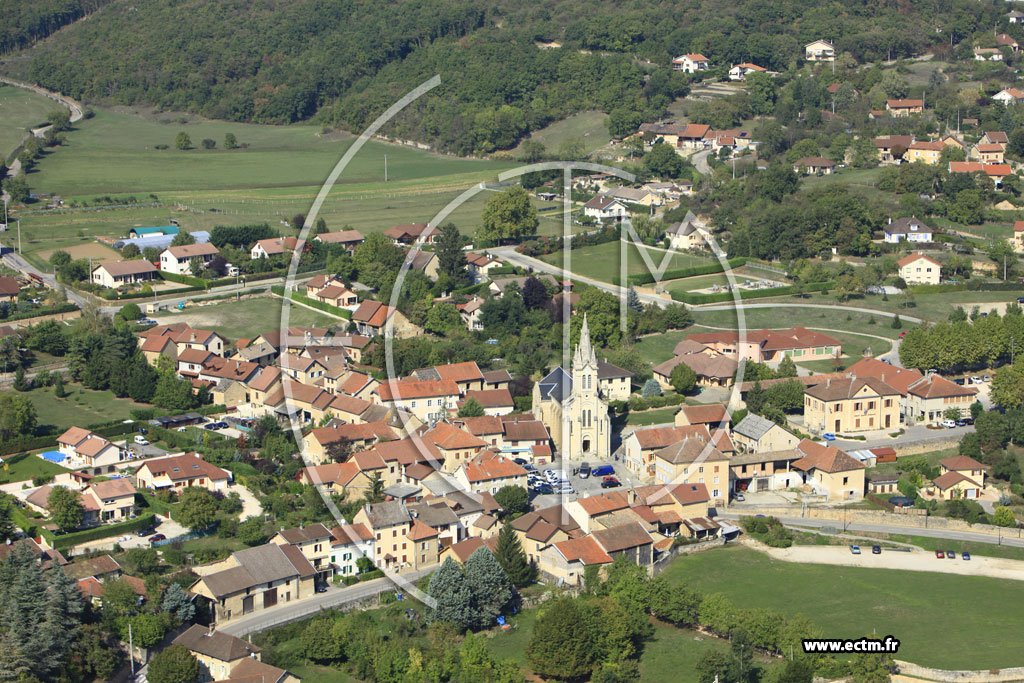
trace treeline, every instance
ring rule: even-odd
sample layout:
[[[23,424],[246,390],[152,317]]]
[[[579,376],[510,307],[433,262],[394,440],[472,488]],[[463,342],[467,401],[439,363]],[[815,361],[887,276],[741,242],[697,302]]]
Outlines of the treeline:
[[[1005,317],[993,311],[986,316],[977,315],[972,321],[962,309],[955,309],[949,322],[941,322],[933,326],[921,326],[908,331],[900,346],[900,361],[903,366],[916,368],[922,371],[932,368],[944,371],[972,368],[990,367],[1001,362],[1011,361],[1024,344],[1024,318],[1020,307],[1015,303],[1007,306]]]
[[[112,0],[23,0],[4,3],[0,18],[0,53],[6,54],[26,47],[45,38],[61,28],[109,3]]]

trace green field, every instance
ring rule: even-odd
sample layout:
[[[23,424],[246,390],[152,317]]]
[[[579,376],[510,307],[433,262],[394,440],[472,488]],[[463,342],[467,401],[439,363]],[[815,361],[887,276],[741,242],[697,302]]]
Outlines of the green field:
[[[675,413],[679,411],[680,407],[679,405],[637,412],[631,412],[627,415],[626,424],[634,426],[644,426],[656,424],[673,423]]]
[[[638,339],[634,342],[634,346],[644,360],[654,365],[660,363],[673,357],[673,352],[676,345],[690,334],[706,333],[716,331],[700,325],[695,325],[682,330],[675,330],[660,334],[655,334]]]
[[[571,269],[574,274],[610,283],[621,273],[622,244],[619,240],[599,245],[572,250],[571,255]],[[711,260],[700,255],[678,252],[672,255],[666,268],[671,269],[695,267],[709,264]],[[627,274],[637,274],[650,272],[638,246],[630,242],[626,247],[627,267]],[[660,266],[666,255],[665,250],[644,248],[656,268]],[[562,267],[564,256],[562,251],[541,257],[545,262]]]
[[[0,85],[0,160],[6,159],[15,148],[19,145],[30,129],[46,123],[46,116],[51,112],[59,109],[59,105],[45,97],[24,89],[12,86]]]
[[[838,183],[851,186],[852,189],[870,189],[877,192],[875,185],[881,170],[880,166],[872,169],[840,169],[832,174],[819,176],[813,175],[806,176],[802,180],[802,185],[806,188]]]
[[[237,301],[230,300],[205,306],[191,305],[181,312],[174,310],[151,316],[161,324],[184,321],[196,328],[213,329],[233,341],[242,338],[252,338],[260,333],[278,329],[280,325],[282,302],[280,298],[267,296]],[[332,328],[339,324],[346,322],[307,308],[294,304],[290,307],[289,326],[308,326]]]
[[[24,453],[16,455],[3,457],[3,465],[0,471],[0,484],[11,482],[16,482],[28,480],[35,476],[51,476],[70,471],[61,466],[43,459],[33,454]]]
[[[887,316],[875,315],[854,311],[838,311],[802,308],[785,305],[795,301],[778,301],[778,306],[771,308],[743,308],[745,326],[748,330],[765,328],[780,329],[801,326],[816,329],[828,329],[845,330],[896,339],[900,331],[890,328],[891,318]],[[734,329],[738,326],[738,318],[736,310],[710,310],[694,309],[693,314],[697,324]]]
[[[117,398],[109,391],[95,391],[84,388],[77,384],[68,383],[64,386],[69,393],[65,398],[56,398],[52,387],[36,388],[22,395],[30,398],[35,406],[40,426],[51,426],[62,431],[68,427],[110,422],[129,418],[131,409],[151,407],[127,399]]]
[[[578,140],[582,145],[583,153],[588,154],[609,143],[609,136],[606,124],[608,116],[602,112],[588,111],[576,114],[550,125],[531,134],[528,139],[540,142],[544,145],[549,156],[556,156],[562,144],[568,140]],[[521,149],[521,145],[513,152],[518,154]]]
[[[1024,599],[1024,583],[1017,581],[934,573],[789,563],[775,560],[753,550],[738,546],[680,557],[663,574],[669,581],[680,582],[705,593],[722,592],[738,606],[773,608],[789,614],[802,613],[820,627],[827,638],[852,638],[873,634],[892,634],[901,641],[899,658],[924,665],[948,669],[988,669],[1020,665],[1024,641],[1020,629],[1024,628],[1024,615],[1007,607]],[[992,620],[999,620],[1001,637],[993,637]]]

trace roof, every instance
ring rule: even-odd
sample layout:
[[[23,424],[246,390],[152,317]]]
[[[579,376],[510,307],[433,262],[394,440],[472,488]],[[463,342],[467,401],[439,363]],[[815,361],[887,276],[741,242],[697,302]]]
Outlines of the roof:
[[[909,393],[925,399],[940,398],[959,396],[975,396],[978,392],[978,388],[971,386],[961,386],[936,374],[930,374],[910,387]]]
[[[1004,152],[1004,145],[1000,143],[978,143],[975,148],[980,152]]]
[[[749,413],[734,427],[733,432],[754,440],[758,440],[774,427],[778,426],[777,423],[752,413]]]
[[[356,459],[340,463],[331,463],[306,467],[301,472],[305,480],[313,484],[339,484],[346,487],[362,471]]]
[[[682,483],[674,485],[653,485],[637,487],[635,491],[639,499],[649,506],[671,503],[673,500],[684,506],[692,504],[709,502],[710,496],[704,483]]]
[[[8,296],[15,296],[20,293],[21,287],[18,281],[14,277],[8,276],[0,276],[0,294]]]
[[[395,226],[385,231],[384,234],[393,239],[409,239],[418,238],[422,236],[431,236],[439,230],[435,227],[431,226],[427,223],[412,223]]]
[[[469,432],[444,422],[438,422],[433,428],[423,434],[423,438],[427,439],[443,450],[484,448],[488,443]]]
[[[899,391],[879,379],[873,377],[851,378],[829,379],[822,383],[805,388],[805,394],[819,400],[828,402],[852,398],[866,386],[874,395],[900,395]]]
[[[586,202],[583,206],[584,209],[593,209],[604,210],[615,204],[622,205],[616,198],[602,194],[598,194]]]
[[[282,238],[270,238],[257,241],[253,248],[260,247],[269,255],[277,254],[281,254],[287,251],[294,250],[297,245],[297,238],[293,236]]]
[[[609,528],[592,530],[591,535],[607,553],[612,553],[653,543],[652,537],[640,523],[633,522],[628,524]]]
[[[910,145],[909,149],[927,150],[940,152],[944,150],[946,146],[942,141],[916,141]]]
[[[931,228],[918,219],[916,216],[899,218],[884,226],[884,232],[891,234],[905,234],[921,232],[933,232]]]
[[[389,318],[392,316],[396,309],[374,300],[363,300],[353,313],[351,319],[356,322],[363,323],[372,327],[383,327]]]
[[[498,383],[511,382],[511,375],[507,369],[501,369],[499,370],[486,371],[482,373],[485,383],[493,384]]]
[[[685,438],[655,452],[655,457],[673,464],[683,464],[709,460],[725,460],[725,455],[708,442],[698,438]]]
[[[910,145],[914,143],[914,136],[910,135],[888,135],[874,138],[873,142],[876,147],[883,148],[889,148],[897,146],[909,149]]]
[[[288,578],[313,576],[316,572],[299,549],[293,546],[285,546],[270,543],[238,551],[231,555],[240,565],[210,574],[200,579],[215,597],[221,597],[233,594],[252,587]]]
[[[166,476],[173,481],[186,479],[199,476],[206,477],[216,480],[226,479],[230,478],[230,473],[204,460],[194,453],[187,453],[179,455],[145,461],[140,467],[140,471],[144,468],[154,476]]]
[[[362,509],[365,513],[372,529],[376,529],[403,524],[410,522],[411,517],[404,503],[396,500],[364,505]]]
[[[905,108],[914,108],[923,107],[923,99],[889,99],[886,103],[888,108],[892,109]]]
[[[358,230],[345,230],[341,231],[324,233],[317,235],[315,239],[327,243],[348,243],[357,241],[361,242],[364,238]]]
[[[510,458],[488,451],[486,451],[472,461],[463,463],[462,467],[469,482],[479,482],[507,478],[525,476],[528,472]]]
[[[965,482],[970,485],[976,487],[980,487],[980,485],[972,479],[956,471],[951,470],[937,477],[933,481],[934,485],[943,490],[947,490],[959,483]]]
[[[230,677],[221,683],[278,683],[290,675],[287,671],[273,666],[253,658],[246,658],[241,661],[231,670]]]
[[[584,565],[596,565],[612,563],[613,559],[602,548],[593,535],[570,539],[555,543],[553,547],[569,562],[579,562]]]
[[[456,382],[466,382],[479,381],[483,380],[483,374],[475,361],[442,365],[419,369],[413,372],[417,380],[448,380]]]
[[[358,424],[340,424],[333,421],[330,425],[312,430],[311,435],[322,445],[345,442],[360,441],[371,441],[381,439],[397,439],[398,436],[385,420]]]
[[[925,260],[937,266],[941,266],[941,264],[935,259],[920,253],[911,254],[901,259],[897,262],[900,267],[904,267],[919,260]]]
[[[136,492],[135,487],[128,478],[110,479],[110,480],[92,483],[89,488],[97,496],[104,501],[122,497],[134,496]]]
[[[414,542],[436,537],[438,536],[438,531],[417,519],[413,519],[410,529],[407,535],[408,539]]]
[[[57,438],[57,444],[66,444],[72,446],[76,446],[90,436],[92,432],[83,428],[77,427],[71,427]]]
[[[793,467],[804,470],[818,469],[823,471],[832,473],[862,469],[866,469],[862,462],[833,446],[825,446],[804,438],[797,446],[797,450],[804,453],[804,457],[791,463]]]
[[[220,631],[213,630],[205,626],[194,624],[174,639],[172,644],[181,645],[193,652],[201,654],[223,662],[232,662],[239,659],[246,658],[253,654],[262,652],[260,648],[241,639]]]
[[[632,377],[632,373],[627,370],[609,363],[598,360],[598,379],[601,380],[626,377]]]
[[[144,259],[137,259],[125,261],[108,261],[99,263],[93,270],[93,272],[100,269],[104,270],[113,277],[119,277],[127,275],[131,275],[147,273],[157,273],[158,269],[150,262]]]
[[[940,465],[948,470],[954,471],[959,470],[975,470],[986,469],[987,467],[971,457],[962,455],[958,455],[940,461]]]
[[[168,247],[167,250],[175,259],[185,259],[218,254],[219,250],[212,244],[208,242]]]
[[[505,388],[497,389],[470,391],[466,393],[465,400],[474,399],[484,408],[497,408],[514,406],[514,402],[509,390]]]
[[[362,523],[356,523],[352,524],[345,524],[337,526],[331,529],[332,541],[332,545],[337,546],[342,545],[357,544],[360,542],[372,540],[374,536],[372,532]]]
[[[706,426],[702,424],[694,425],[666,427],[650,427],[636,430],[632,433],[641,448],[645,450],[663,448],[673,443],[692,436],[703,438],[707,441],[710,437],[710,433]]]
[[[626,495],[621,492],[612,492],[610,493],[603,493],[579,499],[576,501],[588,516],[595,516],[627,508],[630,506]]]
[[[752,63],[742,63],[734,66],[733,68],[739,68],[756,71],[766,71],[765,68]]]
[[[668,376],[676,365],[683,363],[690,367],[698,376],[721,378],[730,378],[735,375],[738,365],[736,360],[728,356],[722,355],[712,357],[702,353],[695,353],[678,356],[655,367],[653,371]]]
[[[874,377],[879,379],[895,389],[905,396],[911,385],[923,379],[923,375],[918,371],[913,369],[901,368],[895,366],[870,357],[865,357],[847,369],[846,373],[853,377]]]
[[[457,384],[450,380],[438,380],[420,381],[401,380],[382,383],[375,390],[381,401],[387,401],[459,395],[460,391]]]
[[[301,544],[307,542],[331,537],[331,533],[322,523],[316,523],[306,526],[301,526],[297,528],[287,529],[283,529],[278,532],[282,538],[290,544]]]
[[[79,559],[67,567],[68,572],[72,578],[77,579],[100,576],[120,571],[121,567],[117,561],[109,555],[102,555],[93,558]]]
[[[822,157],[802,157],[793,165],[797,166],[816,167],[830,167],[835,166],[835,162]]]
[[[993,163],[987,164],[979,162],[949,162],[949,171],[952,173],[966,173],[983,172],[990,176],[1003,177],[1010,174],[1012,170],[1008,164],[997,164]]]
[[[1001,143],[1008,144],[1009,140],[1007,133],[1002,131],[989,131],[985,133],[985,135],[989,141],[995,143]]]
[[[451,552],[455,555],[460,563],[465,563],[474,552],[481,548],[486,548],[493,553],[493,549],[488,544],[489,539],[485,539],[478,536],[473,536],[454,544],[450,548]],[[493,542],[496,546],[496,537]]]

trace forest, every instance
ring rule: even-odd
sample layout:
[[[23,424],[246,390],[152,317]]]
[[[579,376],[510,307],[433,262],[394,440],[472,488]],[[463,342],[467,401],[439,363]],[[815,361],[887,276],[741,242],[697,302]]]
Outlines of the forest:
[[[498,0],[476,3],[430,0],[393,4],[356,0],[155,0],[145,3],[109,3],[60,31],[60,40],[36,41],[103,2],[14,0],[0,16],[3,45],[34,46],[0,66],[1,70],[87,101],[108,104],[146,104],[228,120],[279,123],[308,120],[359,131],[403,93],[439,73],[443,83],[393,123],[395,135],[429,141],[440,149],[463,154],[511,148],[525,134],[582,109],[600,109],[624,130],[661,116],[670,100],[685,93],[689,77],[667,69],[671,58],[685,52],[703,51],[718,67],[749,60],[782,72],[798,63],[803,43],[826,37],[857,61],[905,57],[958,40],[995,21],[998,11],[966,0],[907,2],[797,0],[785,3],[742,2],[726,6],[710,0],[666,4],[643,0],[624,5],[603,0],[520,3]],[[559,41],[563,49],[538,50],[538,40]]]

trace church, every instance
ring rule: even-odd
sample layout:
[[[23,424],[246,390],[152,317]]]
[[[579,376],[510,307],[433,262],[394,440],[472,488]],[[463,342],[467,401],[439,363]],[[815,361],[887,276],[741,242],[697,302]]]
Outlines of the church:
[[[588,321],[584,315],[579,342],[574,352],[571,374],[559,366],[536,384],[533,390],[533,410],[535,417],[547,426],[555,447],[562,457],[605,459],[611,457],[611,423],[608,405],[609,400],[627,400],[629,396],[631,373],[598,359],[591,343]]]

